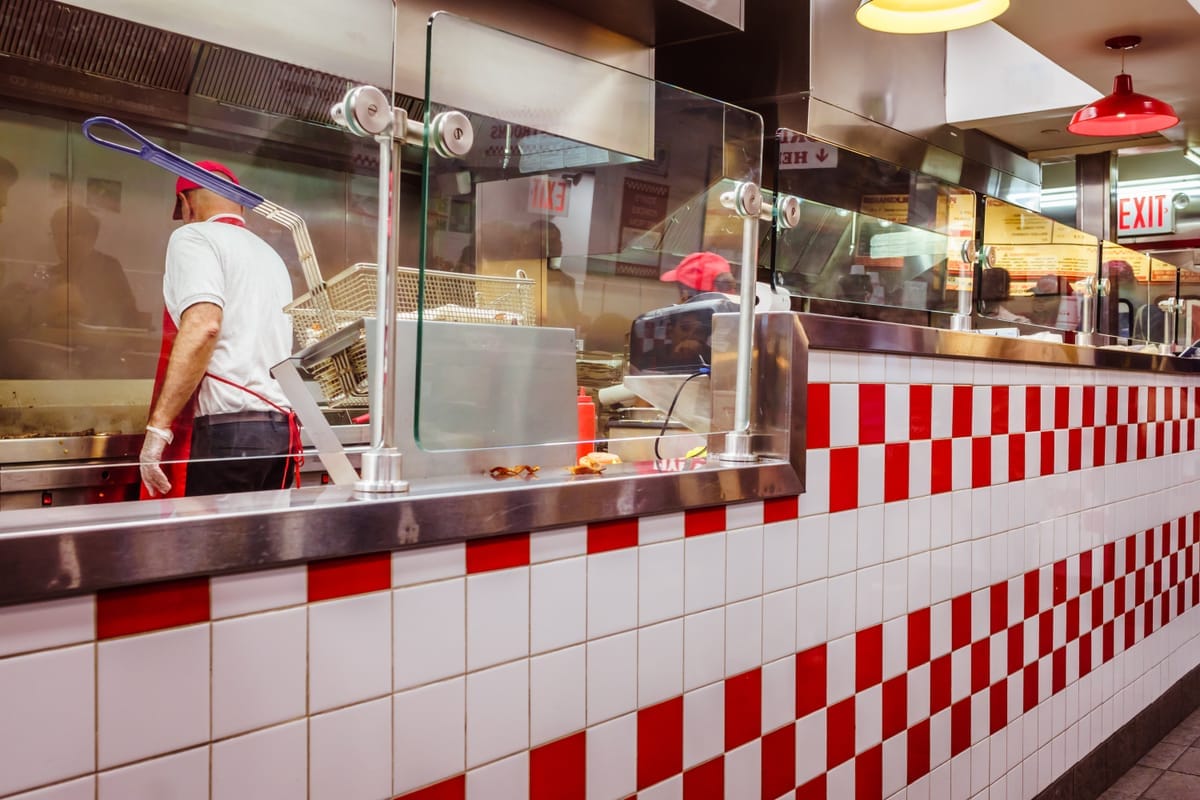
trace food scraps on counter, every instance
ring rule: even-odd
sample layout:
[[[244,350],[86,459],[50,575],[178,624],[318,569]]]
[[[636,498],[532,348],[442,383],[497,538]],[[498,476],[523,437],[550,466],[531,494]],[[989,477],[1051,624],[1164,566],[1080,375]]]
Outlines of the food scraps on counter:
[[[499,480],[515,477],[523,477],[527,479],[532,478],[540,470],[540,466],[523,464],[510,467],[506,466],[497,466],[490,469],[489,473],[492,478]]]

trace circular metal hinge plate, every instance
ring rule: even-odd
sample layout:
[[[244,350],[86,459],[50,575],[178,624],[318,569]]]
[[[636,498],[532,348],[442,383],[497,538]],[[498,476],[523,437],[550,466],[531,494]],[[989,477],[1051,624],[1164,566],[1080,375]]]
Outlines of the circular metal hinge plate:
[[[434,116],[430,139],[436,153],[447,158],[459,158],[469,153],[473,145],[474,131],[466,115],[458,111],[446,111]]]
[[[785,230],[794,228],[799,224],[801,216],[801,203],[798,197],[790,195],[784,195],[776,199],[777,220],[780,228]]]

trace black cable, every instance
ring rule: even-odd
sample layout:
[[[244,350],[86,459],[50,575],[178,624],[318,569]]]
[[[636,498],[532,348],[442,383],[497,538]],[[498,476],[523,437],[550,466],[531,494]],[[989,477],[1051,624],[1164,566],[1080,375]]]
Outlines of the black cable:
[[[661,461],[662,459],[659,448],[659,444],[662,438],[666,433],[674,410],[678,400],[687,384],[693,379],[700,376],[710,374],[710,369],[703,366],[700,370],[690,375],[682,382],[677,390],[667,411],[666,415],[659,433],[656,437],[654,443],[654,451],[656,459]]]

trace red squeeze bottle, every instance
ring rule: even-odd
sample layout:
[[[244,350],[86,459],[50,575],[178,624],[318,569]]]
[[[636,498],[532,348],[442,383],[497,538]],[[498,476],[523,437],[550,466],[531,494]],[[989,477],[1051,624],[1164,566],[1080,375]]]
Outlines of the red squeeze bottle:
[[[577,399],[577,424],[578,428],[577,439],[577,460],[593,451],[596,428],[596,411],[595,406],[583,387],[580,387]]]

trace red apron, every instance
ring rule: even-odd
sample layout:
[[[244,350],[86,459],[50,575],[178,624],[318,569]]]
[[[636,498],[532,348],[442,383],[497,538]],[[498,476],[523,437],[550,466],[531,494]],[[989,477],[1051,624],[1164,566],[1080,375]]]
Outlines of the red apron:
[[[199,387],[195,391],[172,423],[171,429],[174,439],[164,450],[161,466],[172,488],[165,494],[157,497],[180,497],[185,496],[187,464],[190,454],[191,437]],[[178,330],[165,307],[163,313],[162,341],[150,406],[154,408],[161,392],[166,373],[170,355]],[[299,467],[303,464],[297,420],[293,412],[283,409],[255,392],[218,376],[205,373],[205,377],[211,377],[254,395],[287,415],[289,420],[290,436],[289,448],[296,457],[295,480],[299,487]],[[240,218],[230,215],[218,215],[212,221],[246,227]],[[146,486],[143,482],[139,488],[139,499],[151,499]]]

